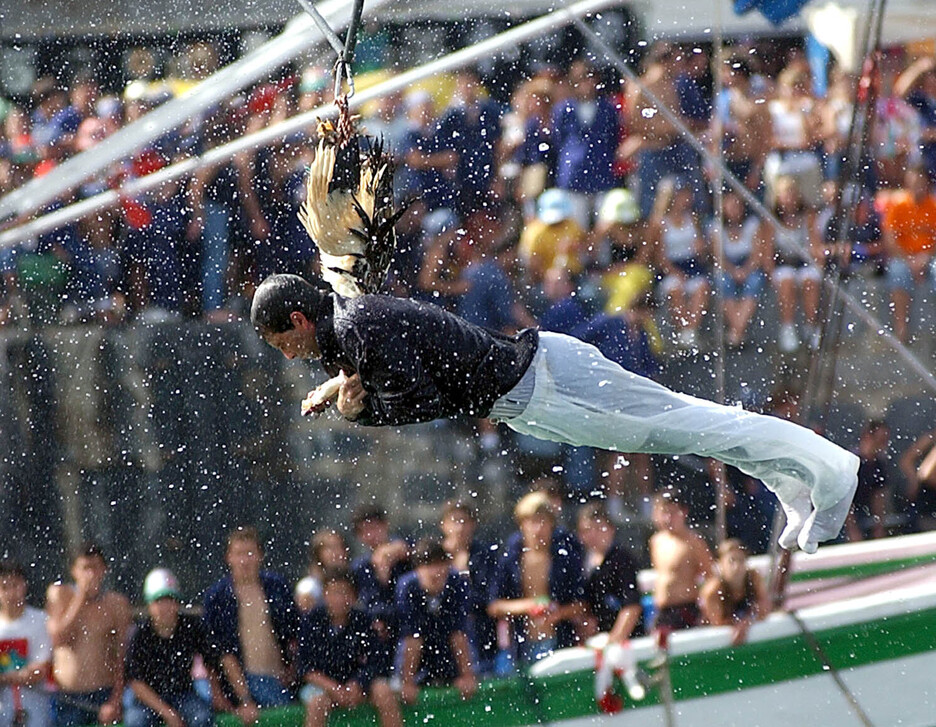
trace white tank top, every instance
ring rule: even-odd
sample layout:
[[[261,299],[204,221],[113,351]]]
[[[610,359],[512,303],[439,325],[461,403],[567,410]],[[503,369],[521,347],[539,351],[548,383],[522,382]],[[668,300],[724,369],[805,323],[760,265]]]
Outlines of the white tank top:
[[[724,258],[736,263],[750,256],[753,252],[754,242],[760,224],[757,218],[749,217],[744,220],[739,228],[729,228],[728,234],[722,236],[722,247]]]
[[[805,114],[809,109],[788,109],[785,103],[778,100],[774,100],[768,103],[769,110],[772,120],[774,143],[778,147],[786,149],[801,149],[805,147],[807,142],[806,135]]]
[[[665,254],[668,260],[678,262],[690,260],[696,256],[696,247],[698,231],[692,219],[688,219],[684,224],[677,226],[665,217],[662,222],[662,240]]]

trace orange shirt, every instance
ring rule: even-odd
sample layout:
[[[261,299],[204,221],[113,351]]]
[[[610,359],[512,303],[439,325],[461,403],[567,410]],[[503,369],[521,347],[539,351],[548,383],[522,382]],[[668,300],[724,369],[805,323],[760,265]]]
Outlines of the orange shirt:
[[[898,247],[908,255],[932,251],[936,246],[936,196],[929,196],[919,203],[915,202],[909,195],[902,195],[893,201],[887,210],[883,221],[885,229],[891,232]]]

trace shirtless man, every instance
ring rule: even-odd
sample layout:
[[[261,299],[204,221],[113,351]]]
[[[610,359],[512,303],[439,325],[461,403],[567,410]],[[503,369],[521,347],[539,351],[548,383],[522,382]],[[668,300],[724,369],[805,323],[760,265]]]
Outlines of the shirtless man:
[[[700,165],[698,155],[688,142],[683,141],[678,130],[649,99],[636,84],[628,84],[625,100],[629,135],[618,156],[637,155],[638,171],[640,182],[638,200],[642,218],[646,219],[650,214],[656,194],[657,185],[664,177],[678,174],[690,180],[694,185],[700,183]],[[641,79],[646,88],[655,95],[666,108],[680,116],[680,99],[675,83],[681,56],[678,48],[662,43],[655,46],[649,53]]]
[[[120,721],[124,679],[123,668],[126,639],[132,617],[128,599],[120,594],[102,589],[107,569],[107,563],[102,551],[95,543],[85,543],[71,560],[70,573],[75,585],[56,583],[49,586],[46,596],[48,627],[53,647],[53,675],[59,691],[53,697],[54,723],[56,727],[77,727],[95,722],[110,724]]]
[[[523,632],[520,653],[522,660],[531,662],[543,657],[555,649],[571,645],[574,640],[572,627],[584,621],[584,573],[580,548],[565,547],[554,536],[555,514],[547,494],[534,491],[522,498],[515,507],[514,514],[521,535],[520,539],[512,538],[503,559],[497,565],[492,590],[493,599],[488,608],[488,613],[493,619],[513,618],[518,620]]]
[[[652,517],[656,531],[649,540],[651,563],[656,575],[653,597],[657,612],[654,629],[667,628],[677,630],[693,627],[699,623],[700,611],[697,604],[700,583],[713,571],[714,562],[710,551],[703,538],[689,529],[685,506],[667,494],[661,493],[654,498]]]
[[[256,529],[249,527],[239,527],[229,534],[226,561],[231,573],[210,588],[205,595],[205,622],[211,639],[220,654],[221,669],[237,700],[236,713],[246,725],[257,722],[260,707],[282,706],[290,700],[288,689],[290,644],[297,639],[298,621],[290,585],[286,579],[272,571],[261,571],[263,552]]]

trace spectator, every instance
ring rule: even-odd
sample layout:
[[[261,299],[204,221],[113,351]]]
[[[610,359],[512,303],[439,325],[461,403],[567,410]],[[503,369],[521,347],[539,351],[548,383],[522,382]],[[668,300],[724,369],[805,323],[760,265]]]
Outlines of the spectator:
[[[332,529],[323,529],[315,532],[313,536],[310,548],[310,561],[307,575],[299,581],[296,587],[296,599],[297,607],[304,613],[318,605],[321,600],[321,585],[326,572],[336,570],[346,570],[349,566],[349,556],[347,543],[340,533]]]
[[[314,244],[299,220],[296,212],[305,196],[305,168],[308,162],[304,154],[298,153],[294,145],[285,143],[265,150],[259,165],[262,170],[262,181],[257,187],[257,194],[263,217],[268,220],[270,233],[267,240],[257,240],[253,246],[252,255],[259,279],[275,272],[289,272],[301,275],[308,275],[315,255]]]
[[[583,271],[581,246],[584,240],[584,232],[574,217],[574,206],[571,198],[567,191],[560,189],[549,189],[542,193],[537,200],[537,211],[536,218],[526,225],[521,235],[519,253],[522,261],[535,284],[541,282],[546,271],[553,266],[565,267],[574,275]]]
[[[502,118],[501,146],[499,151],[501,175],[515,182],[514,198],[521,207],[525,221],[532,219],[535,213],[535,200],[550,184],[550,176],[555,167],[555,155],[551,134],[552,99],[554,90],[552,82],[545,78],[537,78],[523,83],[515,90],[510,112]]]
[[[402,662],[401,673],[403,700],[408,703],[416,702],[421,687],[431,685],[455,686],[466,700],[475,694],[477,684],[468,637],[468,614],[470,599],[468,582],[451,567],[451,558],[438,540],[424,539],[415,546],[414,571],[401,577],[397,590],[397,607],[400,613]]]
[[[846,147],[854,111],[854,101],[853,97],[854,79],[837,67],[833,72],[832,80],[825,98],[819,101],[820,134],[822,139],[821,155],[824,175],[827,181],[839,178],[846,160],[848,151]],[[861,177],[870,182],[875,177],[869,168]]]
[[[520,328],[535,326],[536,322],[516,299],[513,285],[505,270],[515,257],[515,248],[505,231],[502,220],[504,215],[493,209],[482,209],[472,214],[466,221],[472,258],[460,276],[468,286],[458,300],[457,313],[468,321],[492,330],[511,333]]]
[[[398,155],[404,144],[408,126],[402,91],[395,91],[374,100],[375,106],[372,113],[366,122],[366,132],[375,139],[382,139],[386,149],[392,154]],[[395,182],[399,181],[395,177]]]
[[[653,597],[656,614],[653,628],[676,630],[690,628],[699,624],[701,614],[697,603],[700,583],[712,572],[714,563],[708,547],[702,537],[692,531],[687,522],[687,507],[668,492],[656,494],[653,503],[652,519],[656,530],[649,540],[651,563],[656,575]]]
[[[765,243],[766,264],[776,291],[780,324],[778,335],[778,348],[783,353],[792,353],[798,349],[801,342],[796,330],[797,302],[801,300],[805,338],[811,348],[818,346],[820,333],[818,314],[821,274],[814,262],[821,257],[813,211],[808,207],[792,177],[785,177],[775,181],[773,212],[781,224],[780,230],[765,222],[762,227]]]
[[[858,452],[860,459],[858,474],[858,488],[853,501],[851,513],[845,524],[847,536],[850,541],[863,540],[868,533],[871,538],[880,538],[885,536],[886,503],[888,492],[887,461],[887,452],[890,442],[890,429],[883,420],[872,420],[866,424],[861,433]]]
[[[690,51],[682,50],[682,67],[676,78],[676,87],[679,100],[679,107],[682,114],[689,122],[689,128],[697,133],[704,132],[708,126],[712,113],[714,85],[710,65],[710,60],[705,50],[697,47]]]
[[[570,97],[556,104],[553,111],[552,124],[557,165],[556,186],[568,192],[572,205],[572,216],[583,229],[589,228],[600,197],[614,186],[613,167],[619,132],[617,113],[612,104],[605,95],[598,95],[599,79],[597,71],[583,60],[576,60],[569,69],[568,83],[571,91]]]
[[[709,252],[697,218],[692,209],[692,192],[685,182],[673,177],[660,184],[659,192],[649,224],[648,234],[657,252],[657,266],[663,277],[659,293],[668,303],[670,316],[676,332],[676,344],[682,350],[697,350],[699,346],[699,327],[706,312],[710,290],[708,261]]]
[[[545,272],[542,284],[543,291],[548,307],[540,317],[539,325],[542,330],[568,334],[588,321],[589,310],[583,302],[581,296],[577,294],[576,287],[567,268],[560,266],[552,266]]]
[[[581,622],[584,614],[584,587],[582,559],[580,549],[568,547],[567,541],[554,537],[556,526],[556,513],[545,492],[533,492],[520,499],[513,512],[519,529],[519,537],[512,538],[503,557],[497,563],[488,612],[493,619],[513,618],[521,660],[529,663],[544,657],[556,649],[571,645],[575,641],[574,625]]]
[[[67,109],[68,119],[67,126],[77,131],[82,120],[97,117],[96,104],[100,97],[100,89],[94,75],[90,69],[81,69],[76,73],[69,87],[69,105]]]
[[[642,298],[635,301],[630,309],[613,314],[601,312],[573,331],[572,335],[598,348],[606,358],[616,362],[629,371],[650,378],[658,378],[662,369],[660,357],[663,349],[662,340],[654,319],[649,295],[645,294]]]
[[[398,615],[396,607],[396,589],[399,578],[410,570],[408,545],[400,538],[391,539],[386,511],[381,507],[364,505],[355,512],[352,523],[356,537],[365,552],[352,561],[352,574],[355,580],[359,602],[373,622],[374,629],[378,636],[377,646],[381,649],[381,657],[390,665],[397,647],[399,630]]]
[[[729,485],[726,517],[727,531],[730,536],[739,539],[748,553],[764,553],[770,549],[771,531],[777,505],[776,499],[760,480],[747,475],[730,466],[727,470],[727,480]]]
[[[47,628],[47,618],[44,613],[26,604],[28,588],[25,569],[17,562],[3,559],[0,563],[0,725],[29,725],[33,727],[47,727],[50,722],[49,701],[45,686],[49,676],[52,657],[52,647]]]
[[[387,681],[386,665],[382,659],[374,659],[379,647],[368,615],[355,607],[356,593],[350,574],[339,570],[326,575],[323,582],[323,604],[305,615],[301,623],[298,654],[299,674],[303,682],[302,697],[306,707],[305,727],[325,727],[332,709],[357,707],[369,699],[376,709],[379,722],[384,727],[397,727],[403,724],[398,702]]]
[[[920,435],[900,456],[899,467],[907,483],[906,497],[911,509],[910,518],[912,531],[933,529],[936,524],[936,429]]]
[[[774,200],[779,196],[776,187],[778,180],[784,177],[792,178],[804,205],[814,207],[820,203],[820,188],[822,177],[819,159],[815,152],[821,136],[820,127],[819,107],[813,95],[808,66],[804,60],[796,59],[789,64],[779,76],[776,93],[767,105],[772,123],[772,141],[765,161],[764,174],[769,199]]]
[[[771,119],[764,103],[758,103],[751,86],[751,68],[745,59],[729,55],[716,68],[722,79],[722,89],[720,95],[716,98],[713,119],[721,123],[722,134],[721,141],[725,163],[729,171],[751,191],[757,192],[761,184],[761,175],[766,154],[769,148]]]
[[[476,72],[470,69],[462,69],[456,74],[454,91],[450,104],[442,115],[437,136],[441,148],[455,155],[454,171],[457,182],[452,202],[455,210],[462,218],[467,217],[489,203],[495,164],[494,152],[500,133],[500,113],[496,104],[485,97],[480,80]]]
[[[189,242],[199,242],[201,246],[201,288],[203,310],[210,319],[217,319],[232,290],[228,289],[227,280],[236,226],[246,214],[254,239],[264,240],[269,231],[266,221],[261,214],[256,193],[251,184],[251,166],[249,157],[239,155],[227,163],[198,170],[189,184],[189,202],[192,211],[187,233]],[[204,139],[206,151],[232,140],[237,135],[233,115],[228,111],[220,111],[207,122]]]
[[[887,278],[893,312],[894,334],[905,344],[909,339],[910,307],[911,294],[919,284],[926,282],[932,290],[934,277],[931,269],[936,242],[936,197],[926,174],[917,169],[907,169],[904,175],[904,188],[891,201],[885,213],[883,232],[888,257]]]
[[[760,233],[760,224],[757,218],[747,214],[743,200],[734,191],[726,191],[723,197],[723,213],[724,227],[720,231],[714,224],[709,228],[710,246],[714,249],[715,244],[720,241],[722,253],[722,268],[718,273],[717,281],[723,302],[724,316],[727,324],[726,343],[730,348],[738,348],[745,342],[749,325],[755,313],[758,301],[766,282],[763,238]]]
[[[180,612],[181,593],[175,576],[168,569],[156,568],[148,574],[144,583],[144,599],[148,615],[138,622],[129,642],[126,659],[127,691],[124,698],[124,726],[129,727],[155,727],[162,722],[168,727],[208,727],[214,723],[211,707],[197,693],[194,687],[192,673],[195,655],[210,662],[214,656],[201,619],[191,614]]]
[[[324,68],[313,66],[309,66],[302,70],[298,86],[298,98],[297,109],[299,113],[305,113],[326,105],[329,88],[334,86],[330,80],[328,71]]]
[[[476,539],[478,519],[474,508],[464,502],[448,501],[442,508],[440,529],[442,536],[442,546],[450,558],[454,570],[467,580],[469,593],[468,616],[469,639],[477,659],[476,671],[483,676],[493,670],[497,649],[497,644],[494,621],[487,615],[487,608],[491,581],[494,572],[496,547]]]
[[[62,150],[61,144],[67,132],[61,127],[62,114],[67,108],[67,94],[58,86],[53,78],[47,76],[37,80],[32,89],[33,107],[30,122],[32,138],[41,158],[46,159],[53,155],[53,146],[59,145],[58,151]],[[77,121],[72,132],[77,131]]]
[[[116,234],[116,221],[113,214],[108,211],[104,211],[94,216],[83,217],[78,223],[78,234],[65,240],[64,249],[70,269],[66,295],[69,304],[63,312],[67,320],[97,320],[103,322],[117,322],[122,316],[124,308],[122,297],[117,291],[121,269],[119,255],[113,245]]]
[[[884,276],[886,267],[886,257],[881,218],[875,207],[874,198],[867,188],[849,185],[844,192],[839,216],[836,216],[836,207],[839,194],[838,185],[828,180],[823,187],[825,206],[816,216],[816,223],[826,259],[826,265],[837,264],[849,271],[864,271],[867,275]],[[842,228],[842,217],[846,218],[850,224]]]
[[[733,644],[739,644],[745,640],[751,624],[764,619],[771,612],[766,586],[759,572],[747,566],[746,552],[741,542],[735,539],[727,539],[718,546],[718,574],[710,576],[703,585],[700,595],[700,604],[703,617],[708,624],[716,626],[734,626]]]
[[[596,224],[590,236],[589,246],[593,259],[592,263],[602,275],[600,279],[601,293],[605,296],[604,308],[607,313],[612,314],[627,311],[652,288],[654,276],[653,267],[656,257],[653,241],[648,238],[646,225],[640,218],[636,200],[628,189],[618,188],[610,191],[604,198],[599,208]]]
[[[422,226],[425,253],[419,272],[417,297],[430,301],[448,310],[454,311],[458,305],[459,299],[469,288],[469,281],[463,277],[463,272],[471,261],[470,239],[466,239],[466,231],[460,226],[456,217],[448,208],[440,208],[423,217]]]
[[[36,160],[36,154],[31,131],[29,116],[21,106],[12,106],[8,111],[3,122],[2,148],[0,148],[0,155],[17,164],[29,163]]]
[[[918,166],[922,163],[921,146],[922,125],[920,113],[896,92],[900,90],[895,83],[898,70],[894,60],[884,53],[881,58],[879,67],[880,83],[871,130],[870,150],[874,161],[875,180],[881,187],[896,187],[900,185],[905,172],[909,168]]]
[[[625,547],[616,540],[616,529],[605,508],[599,503],[591,503],[581,508],[578,514],[578,537],[585,547],[585,589],[586,599],[596,632],[607,632],[611,642],[621,642],[643,633],[641,595],[637,581],[637,569]]]
[[[123,662],[126,639],[131,622],[130,604],[124,595],[103,589],[103,584],[108,568],[103,552],[95,543],[83,544],[71,560],[70,573],[75,585],[56,583],[47,588],[46,603],[49,632],[53,649],[53,677],[58,688],[53,697],[53,720],[56,727],[79,727],[93,721],[109,724],[121,721],[121,703],[124,684]]]
[[[432,97],[425,90],[413,90],[405,97],[404,104],[407,112],[408,126],[403,147],[398,152],[399,158],[403,160],[401,190],[408,196],[420,195],[430,212],[443,207],[452,208],[454,197],[455,170],[460,160],[459,154],[445,145],[440,133],[439,122],[434,114]]]
[[[140,219],[132,218],[125,207],[126,223],[123,227],[122,251],[123,263],[129,283],[128,292],[130,309],[145,321],[162,321],[176,319],[180,316],[190,283],[186,270],[185,259],[191,257],[186,238],[186,204],[185,195],[178,182],[167,182],[149,193],[137,203],[146,211]]]
[[[217,650],[223,672],[235,700],[237,716],[247,725],[257,722],[259,707],[282,706],[290,701],[289,680],[291,645],[295,641],[298,619],[289,584],[283,577],[272,571],[262,570],[263,551],[257,531],[251,527],[237,527],[228,537],[226,560],[230,573],[207,590],[204,599],[204,618],[211,642]]]
[[[695,196],[694,207],[700,211],[704,206],[705,196],[698,154],[660,110],[646,99],[641,88],[636,84],[628,84],[626,96],[627,124],[631,138],[636,139],[637,171],[635,176],[639,179],[638,196],[641,219],[650,217],[658,191],[658,185],[665,177],[680,174],[692,184]],[[674,111],[681,117],[681,106],[675,83],[679,70],[681,55],[675,47],[664,43],[656,43],[651,49],[644,62],[644,70],[641,76],[642,85],[655,95],[663,106]]]
[[[920,133],[922,162],[931,182],[936,182],[936,58],[930,55],[915,60],[897,78],[894,85],[894,96],[905,99],[919,114],[922,127]]]

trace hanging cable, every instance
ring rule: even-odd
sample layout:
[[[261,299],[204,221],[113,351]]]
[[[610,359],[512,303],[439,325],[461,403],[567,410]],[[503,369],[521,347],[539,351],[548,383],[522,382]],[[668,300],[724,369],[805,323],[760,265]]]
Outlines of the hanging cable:
[[[886,0],[872,0],[868,22],[865,28],[863,48],[865,54],[861,75],[856,79],[853,96],[855,100],[845,150],[845,161],[838,179],[838,192],[831,220],[835,227],[833,243],[844,252],[829,258],[824,273],[827,283],[823,286],[822,325],[820,343],[811,357],[804,400],[803,420],[807,422],[813,409],[821,405],[820,422],[827,419],[831,408],[834,380],[844,319],[844,306],[841,294],[842,286],[848,272],[850,247],[846,238],[854,226],[861,185],[862,164],[867,157],[875,118],[878,95],[878,55],[882,37]]]
[[[863,70],[855,84],[855,99],[846,147],[846,162],[840,177],[840,185],[833,220],[836,224],[835,243],[841,244],[854,222],[856,204],[846,204],[847,187],[856,187],[870,141],[870,134],[876,103],[875,85],[873,79],[875,68],[874,58],[881,41],[886,0],[871,0],[862,49],[864,55]],[[822,402],[822,421],[827,420],[830,411],[847,295],[842,289],[843,276],[847,268],[847,259],[830,260],[825,271],[822,290],[825,301],[819,345],[812,354],[799,422],[806,425],[809,421],[816,401]],[[768,592],[775,608],[782,608],[791,568],[791,553],[774,545],[782,527],[782,515],[778,510],[774,519],[771,551],[771,566]]]
[[[363,12],[364,0],[354,0],[351,17],[344,41],[332,30],[325,19],[309,0],[298,0],[300,5],[321,31],[326,39],[338,56],[334,69],[334,99],[337,104],[342,97],[345,101],[354,95],[355,90],[352,69],[352,63]],[[348,91],[342,94],[342,87],[346,80],[348,87]]]

